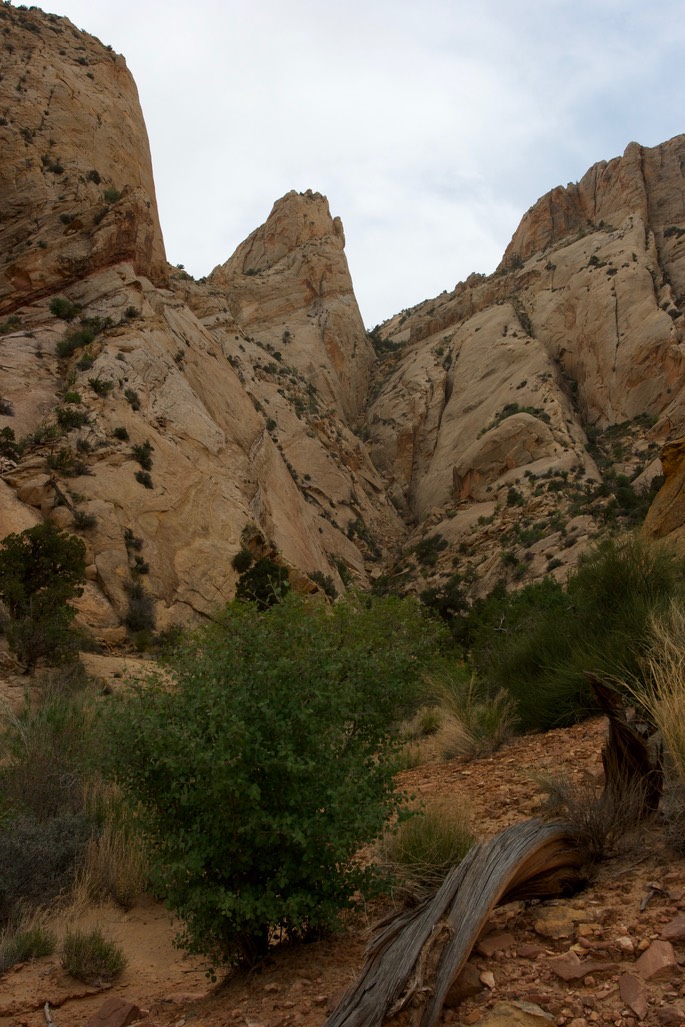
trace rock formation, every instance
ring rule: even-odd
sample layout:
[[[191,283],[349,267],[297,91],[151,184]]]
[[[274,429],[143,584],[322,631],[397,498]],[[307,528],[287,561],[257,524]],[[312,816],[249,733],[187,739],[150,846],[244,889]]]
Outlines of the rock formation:
[[[146,133],[134,85],[122,58],[62,18],[3,5],[0,98],[2,241],[0,264],[0,537],[49,516],[86,539],[90,562],[81,618],[104,639],[121,640],[147,602],[160,628],[206,616],[235,593],[235,556],[245,548],[283,563],[298,588],[340,590],[350,581],[365,586],[444,589],[459,580],[482,593],[502,578],[512,583],[565,572],[605,522],[633,523],[660,471],[659,446],[684,432],[682,305],[685,297],[684,136],[649,150],[631,143],[623,157],[594,166],[577,185],[554,189],[525,215],[494,276],[477,276],[366,333],[359,314],[346,261],[342,224],[317,192],[288,193],[226,263],[199,282],[165,262]],[[677,518],[670,506],[657,533]]]

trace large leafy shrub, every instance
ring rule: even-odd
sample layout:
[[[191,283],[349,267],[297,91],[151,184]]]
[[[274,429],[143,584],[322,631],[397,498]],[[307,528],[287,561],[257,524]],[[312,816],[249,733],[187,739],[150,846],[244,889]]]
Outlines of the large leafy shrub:
[[[254,603],[234,602],[219,620],[177,648],[171,662],[172,679],[156,677],[131,688],[127,696],[113,703],[106,733],[113,751],[112,771],[134,801],[141,803],[156,857],[153,879],[186,926],[181,940],[188,948],[222,959],[254,961],[263,955],[271,937],[304,937],[334,925],[339,911],[352,903],[355,892],[371,884],[372,872],[354,858],[360,846],[379,836],[387,819],[404,805],[393,781],[394,726],[414,699],[419,674],[442,631],[412,600],[346,598],[333,608],[291,595],[264,612]]]

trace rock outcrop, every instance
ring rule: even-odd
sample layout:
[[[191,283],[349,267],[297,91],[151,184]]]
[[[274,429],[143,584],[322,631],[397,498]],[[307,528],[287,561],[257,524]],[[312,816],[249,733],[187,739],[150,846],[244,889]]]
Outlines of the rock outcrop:
[[[288,193],[230,259],[199,283],[165,261],[146,132],[133,82],[121,57],[62,18],[3,5],[0,98],[2,224],[0,228],[0,537],[48,517],[86,538],[89,566],[81,618],[105,639],[120,640],[142,610],[155,610],[158,628],[207,616],[236,589],[235,556],[244,549],[280,561],[298,588],[340,590],[350,583],[442,591],[459,581],[482,593],[502,578],[511,583],[564,573],[606,523],[634,524],[658,481],[660,446],[685,434],[683,306],[685,299],[685,136],[648,150],[631,143],[623,157],[594,166],[577,185],[553,190],[526,214],[494,276],[476,275],[366,334],[354,296],[341,223],[318,192]],[[647,524],[661,536],[679,525],[680,494],[666,458],[667,483]]]

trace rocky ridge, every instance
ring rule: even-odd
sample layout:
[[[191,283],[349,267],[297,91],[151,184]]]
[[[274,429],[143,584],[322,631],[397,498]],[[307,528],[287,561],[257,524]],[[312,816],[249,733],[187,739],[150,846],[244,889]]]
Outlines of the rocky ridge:
[[[684,136],[649,150],[631,143],[623,157],[596,165],[577,185],[553,190],[525,215],[495,275],[477,276],[366,333],[356,302],[345,256],[342,224],[317,192],[288,193],[230,259],[199,282],[165,263],[146,134],[133,82],[122,58],[60,17],[4,6],[1,10],[0,132],[6,157],[1,174],[3,262],[0,266],[0,432],[4,431],[0,485],[0,536],[48,516],[83,535],[88,548],[88,587],[81,603],[81,619],[104,640],[122,641],[133,585],[154,604],[158,628],[195,621],[233,595],[238,573],[232,562],[243,548],[284,563],[298,589],[340,591],[350,583],[447,593],[455,584],[482,593],[502,579],[510,584],[566,572],[600,529],[636,522],[661,475],[660,448],[683,433],[682,312],[685,290]]]

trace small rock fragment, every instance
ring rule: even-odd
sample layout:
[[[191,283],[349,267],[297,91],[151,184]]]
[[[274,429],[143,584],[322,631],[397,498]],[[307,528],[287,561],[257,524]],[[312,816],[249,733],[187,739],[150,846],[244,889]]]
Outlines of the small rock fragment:
[[[627,972],[622,974],[619,980],[619,991],[623,1002],[634,1012],[638,1019],[642,1019],[647,1015],[648,1009],[648,996],[647,989],[643,981],[633,973]]]
[[[643,953],[635,964],[635,970],[643,980],[651,980],[668,978],[678,967],[673,947],[669,941],[654,941]]]
[[[91,1015],[86,1022],[85,1027],[128,1027],[142,1016],[141,1008],[122,998],[113,996],[107,999],[97,1011]]]

